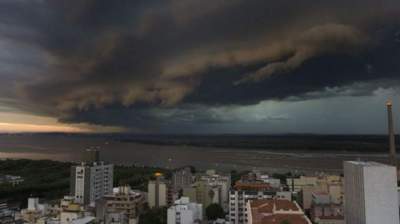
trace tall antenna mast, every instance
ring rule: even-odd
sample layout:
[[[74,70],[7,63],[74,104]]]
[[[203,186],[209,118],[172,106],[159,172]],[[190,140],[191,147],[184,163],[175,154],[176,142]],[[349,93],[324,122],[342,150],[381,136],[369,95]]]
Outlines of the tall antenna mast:
[[[397,159],[395,141],[395,137],[393,120],[392,107],[392,101],[390,100],[388,100],[386,104],[387,108],[388,118],[388,129],[389,139],[389,143],[390,155],[389,153],[390,164],[396,167],[397,169]]]

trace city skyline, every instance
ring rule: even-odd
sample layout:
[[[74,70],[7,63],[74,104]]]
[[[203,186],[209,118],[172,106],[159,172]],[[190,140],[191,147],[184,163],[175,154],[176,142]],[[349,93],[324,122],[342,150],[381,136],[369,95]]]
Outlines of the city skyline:
[[[188,0],[184,1],[95,1],[5,0],[0,2],[0,102],[0,132],[85,132],[90,133],[107,132],[212,134],[225,133],[245,134],[254,133],[383,134],[387,133],[385,103],[387,99],[392,99],[395,130],[400,121],[400,21],[400,2],[396,0],[314,1],[302,0],[295,4],[290,1],[223,0],[209,1]]]

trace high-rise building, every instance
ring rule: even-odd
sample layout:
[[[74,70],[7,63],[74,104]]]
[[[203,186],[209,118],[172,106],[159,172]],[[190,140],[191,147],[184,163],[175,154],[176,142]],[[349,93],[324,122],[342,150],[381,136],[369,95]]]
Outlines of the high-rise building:
[[[113,185],[113,164],[106,164],[103,162],[94,162],[92,163],[82,163],[79,165],[71,167],[71,193],[75,198],[75,202],[86,205],[94,205],[96,200],[97,200],[104,196],[104,195],[112,193]]]
[[[89,148],[84,151],[84,157],[83,161],[88,163],[99,162],[100,162],[100,152],[98,150]]]
[[[190,202],[195,202],[203,205],[204,212],[209,205],[210,205],[214,203],[217,204],[221,204],[221,188],[218,186],[213,186],[209,185],[206,181],[196,181],[193,185],[189,187],[185,187],[183,190],[183,196],[189,198]]]
[[[150,208],[154,208],[155,207],[157,208],[167,206],[171,200],[171,195],[172,193],[170,185],[163,177],[161,173],[156,173],[155,175],[156,179],[148,182],[148,204]]]
[[[199,181],[202,181],[206,183],[211,188],[215,190],[213,191],[217,192],[215,189],[218,189],[218,205],[219,203],[225,211],[228,211],[229,205],[229,192],[231,185],[231,176],[229,175],[224,175],[218,174],[213,170],[208,170],[205,175],[200,175],[198,178]],[[202,205],[206,208],[204,204]]]
[[[191,202],[199,203],[203,205],[203,213],[207,207],[212,204],[219,204],[226,212],[228,211],[229,197],[229,190],[231,185],[230,176],[217,174],[214,170],[208,170],[207,172],[202,174],[198,174],[194,183],[189,186],[183,188],[182,195],[189,198]]]
[[[167,212],[167,217],[168,215],[167,222],[169,224],[188,224],[201,223],[202,217],[202,204],[192,203],[189,202],[189,198],[185,197],[180,198],[180,199],[175,201],[174,205],[169,208]]]
[[[193,183],[193,176],[190,167],[184,167],[174,171],[172,177],[172,185],[175,192],[181,191],[183,188],[188,187]]]
[[[344,179],[345,186],[344,190],[345,196],[345,217],[346,223],[357,224],[374,224],[378,223],[393,224],[399,224],[399,206],[397,188],[397,172],[396,167],[374,162],[350,161],[346,161],[344,164]]]

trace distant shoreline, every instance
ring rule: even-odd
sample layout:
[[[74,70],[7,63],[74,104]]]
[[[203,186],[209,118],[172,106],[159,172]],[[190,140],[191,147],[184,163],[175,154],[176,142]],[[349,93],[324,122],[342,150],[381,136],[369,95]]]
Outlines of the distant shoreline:
[[[188,165],[192,165],[199,169],[236,170],[250,170],[254,169],[267,170],[296,170],[319,171],[331,171],[340,172],[345,160],[362,160],[382,162],[387,161],[387,136],[321,136],[301,136],[297,135],[283,136],[187,136],[171,136],[93,135],[36,134],[28,135],[17,134],[19,135],[0,135],[0,158],[50,159],[60,161],[80,161],[81,152],[89,147],[99,149],[104,160],[117,164],[172,168]]]

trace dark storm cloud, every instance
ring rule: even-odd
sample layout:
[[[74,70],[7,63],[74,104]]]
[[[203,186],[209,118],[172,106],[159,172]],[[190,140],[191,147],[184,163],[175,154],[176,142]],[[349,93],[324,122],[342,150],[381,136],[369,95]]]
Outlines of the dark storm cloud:
[[[15,93],[10,95],[21,103],[16,106],[35,113],[54,116],[66,122],[87,122],[97,124],[148,127],[153,128],[172,120],[176,123],[193,122],[217,122],[224,119],[203,108],[215,105],[241,105],[254,104],[267,99],[287,100],[291,97],[309,98],[308,93],[363,82],[398,79],[400,51],[399,35],[400,25],[400,1],[394,0],[314,1],[310,0],[294,1],[223,0],[205,1],[194,0],[144,1],[123,0],[119,1],[93,0],[80,1],[62,0],[5,0],[0,2],[0,38],[17,46],[26,46],[41,52],[40,61],[32,60],[33,65],[25,66],[24,73],[30,75],[15,78]],[[168,108],[170,116],[162,116],[166,111],[159,108]],[[199,108],[184,109],[191,105],[200,105]]]

